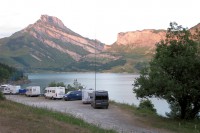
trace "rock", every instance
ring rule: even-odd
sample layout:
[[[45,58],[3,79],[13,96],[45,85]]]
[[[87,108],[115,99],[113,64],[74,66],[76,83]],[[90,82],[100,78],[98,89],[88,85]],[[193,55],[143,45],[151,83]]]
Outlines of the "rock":
[[[138,47],[155,47],[155,44],[161,40],[165,39],[166,31],[164,30],[144,30],[140,31],[124,32],[119,33],[118,36],[116,43],[118,45],[134,45]]]

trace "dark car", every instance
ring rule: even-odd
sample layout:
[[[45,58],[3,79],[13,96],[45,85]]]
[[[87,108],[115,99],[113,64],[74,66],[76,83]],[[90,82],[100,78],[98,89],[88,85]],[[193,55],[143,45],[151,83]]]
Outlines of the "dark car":
[[[80,91],[69,91],[68,93],[63,96],[63,98],[65,101],[72,100],[82,100],[82,92]]]

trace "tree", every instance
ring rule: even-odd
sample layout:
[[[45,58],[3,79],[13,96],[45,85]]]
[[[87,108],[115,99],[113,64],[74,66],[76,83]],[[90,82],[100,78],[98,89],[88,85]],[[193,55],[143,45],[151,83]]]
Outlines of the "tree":
[[[54,81],[48,84],[50,85],[47,86],[52,87],[65,87],[66,88],[65,84],[62,82],[57,82],[57,83]]]
[[[133,90],[137,97],[145,98],[152,97],[152,96],[165,99],[169,103],[171,107],[171,114],[176,117],[183,119],[192,119],[197,118],[200,110],[200,64],[199,43],[193,38],[197,35],[192,35],[189,30],[180,26],[175,22],[170,24],[170,28],[168,28],[166,35],[166,39],[159,42],[156,46],[156,52],[153,58],[150,62],[150,66],[142,70],[140,74],[140,77],[136,79]]]

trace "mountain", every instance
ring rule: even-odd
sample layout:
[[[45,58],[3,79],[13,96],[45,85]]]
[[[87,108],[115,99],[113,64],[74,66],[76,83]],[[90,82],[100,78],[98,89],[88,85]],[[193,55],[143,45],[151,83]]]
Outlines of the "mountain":
[[[155,47],[155,44],[161,40],[165,39],[165,37],[166,31],[164,30],[151,30],[153,29],[149,30],[136,31],[123,33],[124,32],[119,33],[117,39],[116,44],[119,45],[134,45],[136,47]]]
[[[126,64],[123,67],[124,70],[132,72],[137,72],[141,70],[144,66],[148,65],[148,63],[152,58],[155,52],[155,44],[165,39],[166,33],[167,30],[163,30],[145,29],[147,30],[137,31],[122,32],[118,33],[118,34],[116,42],[111,45],[106,45],[104,46],[105,50],[119,56],[123,56],[126,60]],[[195,33],[196,29],[200,30],[200,23],[189,29],[193,35]]]
[[[113,61],[117,60],[120,58],[108,55],[104,58],[99,59],[95,54],[102,53],[104,46],[104,44],[97,40],[92,40],[84,37],[71,30],[64,25],[61,20],[55,17],[46,15],[42,15],[40,19],[35,23],[30,25],[22,30],[15,33],[9,37],[0,39],[0,62],[5,63],[9,65],[29,71],[48,70],[63,71],[67,71],[78,70],[82,69],[80,66],[86,63],[89,65],[95,66],[93,62],[88,59],[91,59],[104,60],[104,62],[99,61],[99,66],[104,65],[112,60]]]
[[[155,44],[161,40],[165,39],[166,30],[161,30],[147,29],[139,31],[120,32],[117,37],[116,42],[111,45],[105,45],[98,40],[94,40],[84,37],[65,26],[61,20],[56,17],[46,15],[42,15],[40,19],[36,22],[28,26],[22,30],[15,33],[9,37],[0,39],[0,62],[12,66],[22,69],[29,72],[36,71],[94,71],[94,69],[101,71],[124,72],[137,72],[141,70],[144,66],[148,65],[148,63],[152,58],[155,52]],[[200,23],[190,29],[193,34],[195,32],[196,28],[200,29]]]

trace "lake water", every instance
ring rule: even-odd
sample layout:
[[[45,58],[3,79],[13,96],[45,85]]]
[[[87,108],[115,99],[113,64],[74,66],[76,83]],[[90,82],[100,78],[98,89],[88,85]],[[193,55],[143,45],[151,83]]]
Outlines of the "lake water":
[[[140,75],[129,74],[123,73],[117,74],[119,73],[97,73],[96,76],[96,90],[106,90],[109,92],[109,96],[110,100],[113,100],[117,102],[124,103],[133,104],[137,106],[139,104],[140,100],[136,98],[136,97],[132,90],[133,88],[132,84],[134,83],[135,78],[139,76]],[[89,88],[95,88],[95,73],[38,73],[34,74],[30,73],[29,75],[28,73],[28,77],[31,81],[31,83],[23,86],[21,87],[24,87],[32,85],[39,85],[43,89],[51,82],[53,81],[58,82],[62,82],[66,84],[66,85],[71,84],[71,86],[76,78],[80,84],[81,83],[84,87]],[[151,100],[157,110],[157,113],[161,115],[165,116],[165,112],[169,112],[170,110],[168,105],[166,101],[164,100],[159,100],[155,98],[151,98]]]

